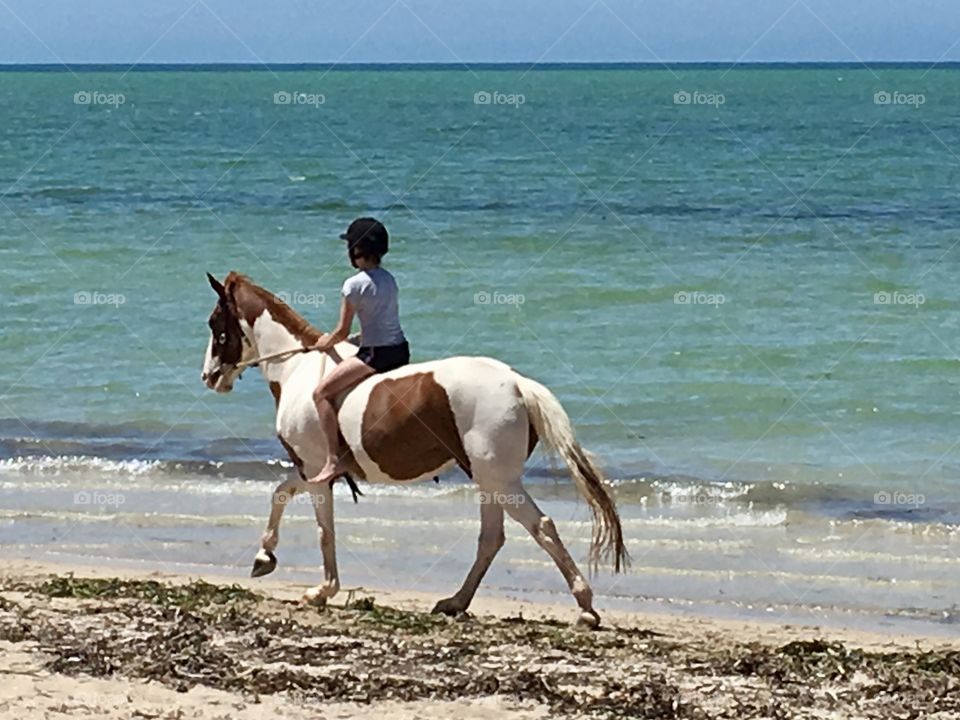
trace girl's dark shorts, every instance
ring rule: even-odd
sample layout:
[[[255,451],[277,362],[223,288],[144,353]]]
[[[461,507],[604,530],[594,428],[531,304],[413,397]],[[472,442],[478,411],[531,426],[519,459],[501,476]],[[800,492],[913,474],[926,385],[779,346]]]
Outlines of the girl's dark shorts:
[[[378,373],[383,373],[403,366],[409,363],[409,346],[405,340],[402,344],[386,346],[361,346],[355,356]]]

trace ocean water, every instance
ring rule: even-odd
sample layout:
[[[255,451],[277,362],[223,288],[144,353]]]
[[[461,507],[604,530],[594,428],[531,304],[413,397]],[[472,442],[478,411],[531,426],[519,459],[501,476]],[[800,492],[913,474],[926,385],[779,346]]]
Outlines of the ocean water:
[[[402,286],[402,319],[416,360],[459,354],[492,355],[552,387],[615,483],[639,571],[625,579],[598,579],[607,604],[664,603],[804,616],[915,618],[950,627],[957,591],[960,452],[958,434],[958,205],[960,72],[955,68],[822,66],[797,68],[356,69],[0,72],[0,298],[5,310],[0,346],[0,541],[8,551],[246,568],[264,519],[270,483],[287,472],[272,432],[272,397],[253,370],[228,397],[208,392],[198,379],[214,299],[203,274],[240,270],[285,298],[320,328],[334,324],[339,286],[350,270],[337,235],[358,214],[380,216],[393,234],[387,262]],[[400,579],[411,532],[437,525],[437,541],[417,556],[433,588],[458,584],[470,561],[477,520],[469,489],[455,474],[436,487],[372,489],[358,507],[343,503],[342,570],[372,584]],[[562,592],[559,575],[516,530],[487,583],[506,592]],[[587,513],[563,478],[537,457],[530,480],[581,558]],[[285,568],[315,575],[316,555],[308,512],[292,509]]]

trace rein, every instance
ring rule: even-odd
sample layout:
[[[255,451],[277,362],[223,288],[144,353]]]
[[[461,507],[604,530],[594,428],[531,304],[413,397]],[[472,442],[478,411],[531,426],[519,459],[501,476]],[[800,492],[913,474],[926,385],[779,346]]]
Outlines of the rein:
[[[286,360],[296,355],[314,351],[316,348],[304,348],[302,347],[258,357],[250,360],[237,363],[236,368],[240,370],[240,378],[245,369],[252,366],[257,367],[261,362],[282,361]],[[322,379],[324,373],[328,354],[325,350],[322,355],[320,374]]]
[[[297,354],[309,352],[315,350],[312,348],[304,348],[302,347],[258,357],[250,360],[237,363],[236,367],[239,369],[244,369],[251,366],[255,366],[263,362],[279,360],[285,360]]]

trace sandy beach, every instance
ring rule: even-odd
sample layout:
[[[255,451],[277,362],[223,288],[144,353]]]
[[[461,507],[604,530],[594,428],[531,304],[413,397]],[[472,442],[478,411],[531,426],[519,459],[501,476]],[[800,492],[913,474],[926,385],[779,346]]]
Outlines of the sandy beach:
[[[530,718],[555,717],[736,718],[956,718],[959,711],[960,640],[685,617],[681,615],[605,612],[603,628],[594,632],[573,628],[573,607],[479,597],[470,616],[453,620],[427,614],[437,596],[349,587],[325,610],[300,604],[301,585],[280,581],[239,581],[225,577],[190,577],[161,572],[61,566],[43,561],[12,560],[0,573],[0,716],[23,718],[377,718]]]

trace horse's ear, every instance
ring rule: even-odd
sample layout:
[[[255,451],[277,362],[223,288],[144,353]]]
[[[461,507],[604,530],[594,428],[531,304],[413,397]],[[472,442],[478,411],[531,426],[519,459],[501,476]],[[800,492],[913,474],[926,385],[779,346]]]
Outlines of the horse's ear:
[[[226,292],[224,286],[213,276],[208,272],[206,272],[207,278],[211,286],[222,301],[226,302],[227,300]]]

